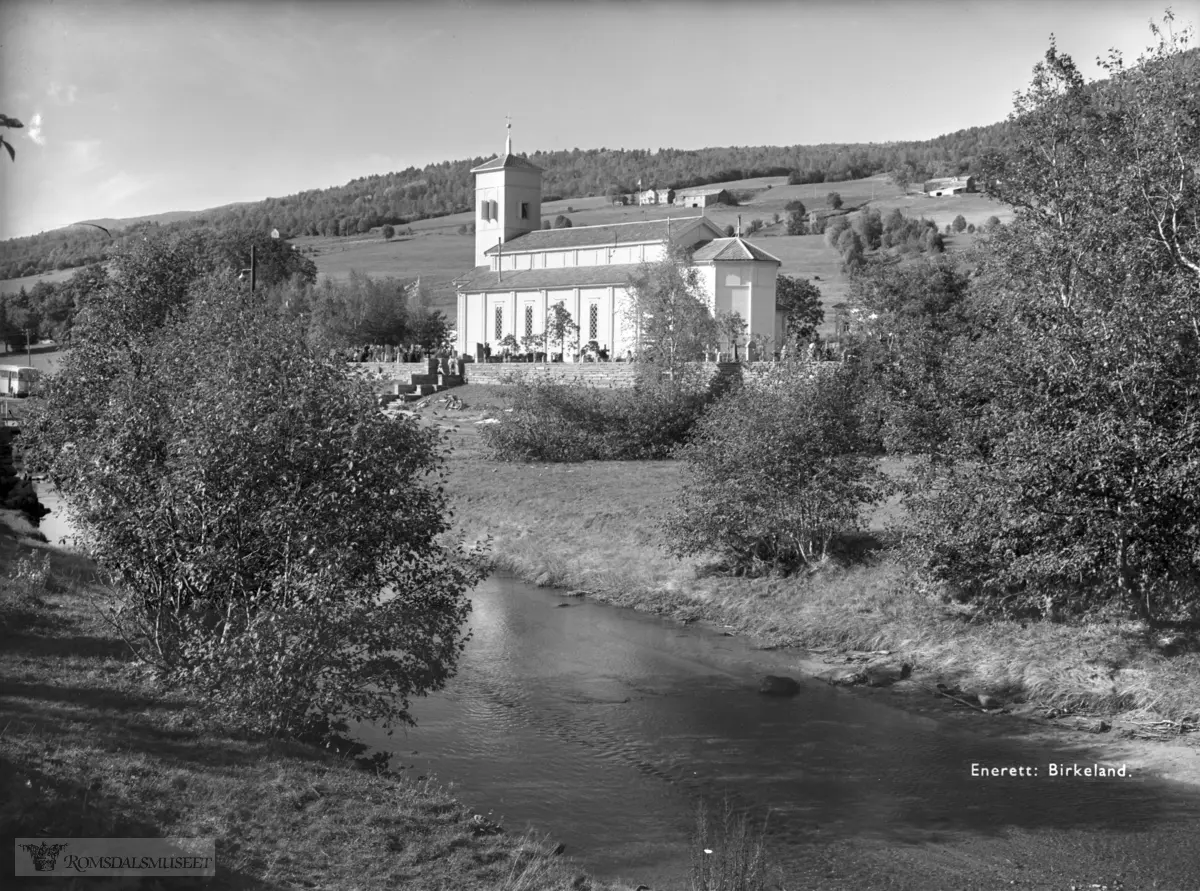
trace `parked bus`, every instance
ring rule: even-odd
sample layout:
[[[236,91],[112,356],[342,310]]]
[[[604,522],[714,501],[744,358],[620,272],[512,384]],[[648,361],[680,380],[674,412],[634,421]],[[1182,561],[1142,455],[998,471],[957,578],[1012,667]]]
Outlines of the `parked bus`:
[[[29,395],[35,383],[40,376],[40,371],[32,367],[7,365],[0,365],[0,396],[9,396],[24,397]]]

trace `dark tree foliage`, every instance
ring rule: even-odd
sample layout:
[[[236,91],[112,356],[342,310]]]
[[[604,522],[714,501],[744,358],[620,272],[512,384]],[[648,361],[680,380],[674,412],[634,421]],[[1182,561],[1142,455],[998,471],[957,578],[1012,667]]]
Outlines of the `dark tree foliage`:
[[[404,724],[411,698],[442,686],[457,664],[468,605],[464,593],[480,577],[472,562],[442,541],[450,517],[439,485],[442,444],[434,432],[380,414],[370,388],[306,345],[302,325],[255,298],[227,272],[211,277],[185,241],[156,240],[116,255],[110,281],[81,313],[75,341],[28,418],[29,466],[47,474],[65,496],[86,550],[115,580],[119,606],[110,616],[137,654],[177,681],[199,690],[228,716],[269,733],[329,732],[350,719]]]
[[[680,455],[686,463],[685,484],[666,525],[668,550],[677,557],[713,555],[731,572],[757,574],[770,570],[789,571],[823,561],[835,536],[861,529],[863,507],[879,500],[884,490],[866,442],[860,437],[858,403],[860,389],[851,370],[828,364],[828,372],[814,373],[805,366],[786,362],[716,403],[702,418]]]
[[[784,313],[786,335],[793,348],[809,342],[816,332],[817,328],[825,319],[820,290],[807,278],[778,274],[776,284],[776,307]]]
[[[22,122],[12,117],[0,113],[0,127],[8,129],[18,129],[24,126]],[[7,139],[4,133],[0,132],[0,147],[7,151],[10,157],[10,160],[15,161],[15,149],[11,142]]]
[[[967,302],[969,279],[962,267],[942,255],[899,263],[883,259],[873,259],[852,280],[849,294],[852,329],[848,348],[855,354],[866,392],[862,403],[872,437],[890,452],[900,454],[927,453],[939,451],[953,427],[955,408],[947,393],[947,366],[957,358],[957,340],[973,330]]]
[[[1001,612],[1054,616],[1111,603],[1151,621],[1195,619],[1200,613],[1200,447],[1200,229],[1200,129],[1199,62],[1168,29],[1154,31],[1159,43],[1130,69],[1111,56],[1107,83],[1087,85],[1070,58],[1051,45],[1028,90],[1018,96],[1011,122],[1018,141],[1010,155],[993,158],[989,177],[1016,211],[1014,222],[995,231],[985,243],[972,296],[977,329],[953,362],[949,392],[956,400],[957,418],[944,460],[926,466],[926,485],[913,500],[926,567],[961,593]]]
[[[710,400],[706,391],[648,382],[634,389],[601,389],[578,384],[541,383],[533,384],[517,383],[512,402],[512,412],[505,413],[498,424],[483,428],[483,436],[494,458],[506,461],[571,462],[595,460],[658,460],[670,458],[687,437]]]

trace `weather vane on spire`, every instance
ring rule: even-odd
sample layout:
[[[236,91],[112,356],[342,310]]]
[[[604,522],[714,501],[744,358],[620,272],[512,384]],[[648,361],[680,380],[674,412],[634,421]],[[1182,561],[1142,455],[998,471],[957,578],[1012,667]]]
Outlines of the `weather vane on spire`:
[[[506,147],[505,151],[507,155],[512,153],[511,134],[511,114],[506,115]]]

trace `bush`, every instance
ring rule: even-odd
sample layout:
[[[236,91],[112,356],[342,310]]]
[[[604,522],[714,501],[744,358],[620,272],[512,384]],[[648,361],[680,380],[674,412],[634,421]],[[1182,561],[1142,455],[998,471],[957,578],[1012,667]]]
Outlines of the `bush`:
[[[680,453],[687,465],[686,482],[667,523],[668,551],[678,557],[715,553],[729,571],[754,575],[772,568],[787,571],[822,561],[834,536],[861,528],[861,507],[882,498],[882,481],[861,440],[857,410],[859,387],[851,371],[838,367],[814,375],[800,366],[780,366],[714,404],[697,425],[689,444]]]
[[[88,307],[77,339],[29,422],[30,464],[47,473],[63,493],[89,554],[121,583],[115,622],[142,658],[221,705],[228,716],[268,733],[294,734],[354,719],[407,724],[409,698],[439,688],[452,673],[463,644],[461,628],[469,607],[465,592],[479,578],[473,564],[441,538],[450,529],[445,500],[437,483],[442,471],[438,435],[382,416],[370,387],[306,345],[301,323],[281,317],[229,278],[212,278],[189,291],[174,256],[147,242],[143,279],[131,279],[129,262],[118,262],[114,287]]]
[[[512,409],[497,424],[484,427],[483,438],[496,459],[511,461],[574,462],[592,460],[652,460],[669,458],[688,437],[710,398],[708,394],[665,383],[648,383],[630,389],[602,389],[581,384],[533,383],[518,382],[514,388]]]

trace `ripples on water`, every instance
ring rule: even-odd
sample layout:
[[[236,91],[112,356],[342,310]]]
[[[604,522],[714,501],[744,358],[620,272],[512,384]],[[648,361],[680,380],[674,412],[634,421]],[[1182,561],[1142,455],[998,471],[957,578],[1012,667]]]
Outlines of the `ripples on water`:
[[[986,738],[810,681],[793,700],[756,695],[757,678],[764,673],[788,673],[788,655],[755,651],[733,638],[583,601],[571,601],[506,578],[492,578],[473,595],[472,637],[458,675],[447,690],[414,704],[418,728],[390,739],[368,730],[364,740],[391,751],[410,769],[452,780],[467,805],[502,816],[511,829],[531,825],[553,833],[588,868],[602,875],[639,877],[663,888],[686,872],[687,846],[697,800],[729,798],[759,818],[770,812],[768,834],[782,859],[800,861],[808,850],[832,840],[925,846],[1002,837],[1011,827],[1038,834],[1079,831],[1112,834],[1113,844],[1137,844],[1136,833],[1172,819],[1193,830],[1199,825],[1194,798],[1172,806],[1138,780],[971,779],[970,762],[1043,766],[1051,761],[1090,761],[1086,755],[1031,750],[1016,741]]]

